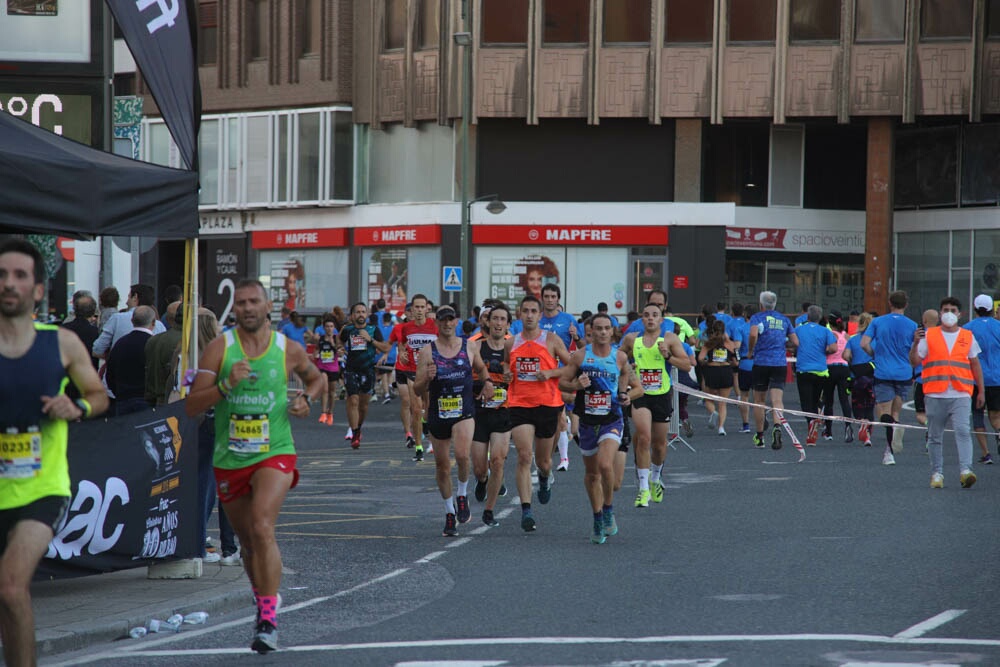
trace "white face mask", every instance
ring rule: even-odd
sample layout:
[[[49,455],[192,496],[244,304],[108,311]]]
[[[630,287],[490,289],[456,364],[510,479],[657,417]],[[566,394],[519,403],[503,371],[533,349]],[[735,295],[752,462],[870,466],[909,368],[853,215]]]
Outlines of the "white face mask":
[[[946,326],[950,327],[956,325],[958,321],[958,315],[952,312],[946,312],[941,314],[941,322]]]

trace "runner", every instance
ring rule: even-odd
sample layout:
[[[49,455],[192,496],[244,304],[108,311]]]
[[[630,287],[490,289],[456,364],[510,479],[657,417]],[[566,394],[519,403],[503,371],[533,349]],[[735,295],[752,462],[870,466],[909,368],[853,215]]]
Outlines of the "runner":
[[[414,389],[418,395],[428,394],[427,422],[434,451],[437,484],[446,507],[446,519],[443,535],[449,537],[458,536],[456,523],[467,523],[471,517],[467,494],[470,465],[470,448],[475,424],[473,420],[475,399],[473,389],[473,371],[485,380],[480,397],[484,395],[493,396],[494,389],[482,360],[469,354],[466,341],[456,335],[457,313],[451,306],[442,306],[436,311],[437,339],[422,348],[419,354]],[[458,476],[457,494],[453,492],[451,476],[451,446],[453,442]]]
[[[734,384],[733,370],[738,368],[738,360],[726,333],[726,323],[709,314],[706,320],[706,334],[707,338],[698,355],[698,361],[701,366],[705,389],[708,393],[723,398],[728,398]],[[717,427],[717,434],[724,437],[726,433],[724,426],[727,414],[727,402],[717,401],[715,410],[711,414],[711,425]]]
[[[496,527],[499,523],[494,516],[495,505],[503,484],[505,463],[509,449],[511,434],[510,414],[507,405],[508,386],[504,379],[505,343],[511,313],[503,303],[496,303],[491,306],[484,306],[481,312],[481,320],[484,313],[487,326],[483,330],[487,337],[469,342],[469,354],[475,359],[481,360],[487,369],[494,389],[493,394],[476,403],[475,424],[472,446],[473,470],[477,480],[475,495],[478,502],[486,501],[482,519],[487,526]],[[474,388],[474,393],[481,393],[478,382]]]
[[[236,283],[233,310],[237,319],[237,327],[212,341],[201,356],[198,372],[184,409],[191,418],[215,406],[215,443],[214,466],[220,500],[241,544],[242,560],[255,595],[258,611],[251,649],[261,654],[278,649],[276,615],[282,568],[281,556],[273,531],[287,492],[297,484],[296,455],[288,415],[305,418],[309,415],[309,400],[321,394],[327,381],[308,358],[302,346],[269,329],[267,316],[273,307],[262,284],[258,280],[246,279]],[[294,371],[305,384],[304,393],[289,386],[289,374]]]
[[[1000,322],[994,316],[994,301],[989,295],[981,294],[974,299],[974,306],[977,316],[963,327],[972,331],[981,348],[981,352],[978,358],[981,366],[986,394],[985,403],[988,418],[998,445],[998,454],[1000,454]],[[979,459],[979,463],[990,464],[994,463],[988,448]]]
[[[823,315],[822,307],[810,304],[807,309],[807,321],[795,327],[795,334],[798,339],[796,369],[796,380],[802,412],[818,415],[821,392],[827,383],[829,376],[826,359],[828,355],[836,351],[836,339],[830,329],[819,324]],[[816,446],[823,422],[820,418],[805,417],[807,428],[806,446]]]
[[[321,415],[318,422],[332,426],[334,422],[333,413],[337,395],[337,384],[341,377],[341,373],[338,359],[339,352],[342,347],[336,336],[336,320],[334,316],[328,313],[323,318],[322,334],[318,334],[318,340],[315,353],[315,360],[317,367],[328,381],[321,395]]]
[[[672,387],[670,375],[670,366],[676,367],[680,373],[687,374],[692,366],[678,336],[670,332],[662,335],[663,313],[659,305],[651,303],[643,307],[642,318],[644,330],[641,335],[630,334],[623,339],[621,350],[634,358],[636,372],[645,393],[632,403],[632,416],[635,426],[634,453],[639,490],[635,502],[637,508],[647,508],[651,498],[654,503],[662,503],[664,490],[661,477],[667,451],[668,424],[672,411]]]
[[[351,447],[356,450],[360,447],[362,427],[366,418],[371,395],[375,390],[375,361],[379,352],[386,353],[390,348],[390,343],[382,340],[381,332],[377,326],[368,323],[368,308],[363,302],[356,302],[351,309],[351,322],[343,327],[340,334],[340,339],[346,350],[346,360],[344,375],[347,397],[347,411],[349,426],[352,432]]]
[[[849,338],[843,354],[844,360],[849,364],[853,380],[851,384],[851,400],[853,417],[857,420],[866,420],[858,429],[858,439],[861,444],[867,447],[871,447],[871,424],[874,420],[874,411],[875,401],[873,392],[874,376],[874,362],[872,358],[861,346],[861,339],[864,332],[872,320],[872,315],[866,311],[860,315],[857,324],[857,332]]]
[[[540,329],[554,333],[559,336],[567,350],[580,345],[581,333],[580,325],[572,315],[563,311],[560,304],[561,292],[559,286],[553,283],[548,283],[542,289],[541,295],[543,312],[539,322]],[[568,454],[569,448],[569,428],[567,414],[568,409],[560,410],[557,436],[554,443],[561,459],[557,470],[564,471],[568,470],[569,462]]]
[[[67,509],[71,494],[67,455],[68,433],[67,421],[92,417],[107,410],[109,400],[84,345],[71,329],[33,323],[34,306],[44,298],[47,281],[43,258],[35,246],[24,240],[12,239],[0,243],[0,627],[5,665],[32,665],[37,664],[34,619],[29,587],[35,571]],[[72,401],[64,392],[70,380],[82,397]]]
[[[400,420],[404,429],[406,448],[412,448],[415,443],[410,422],[411,416],[409,377],[399,357],[399,352],[405,344],[405,340],[402,336],[402,328],[405,322],[400,322],[393,326],[389,339],[392,349],[392,353],[395,357],[394,366],[394,379],[400,401]],[[406,322],[412,317],[411,303],[407,303],[404,311]]]
[[[732,333],[729,337],[735,342],[739,342],[739,347],[737,351],[739,362],[734,372],[738,397],[742,402],[738,407],[741,418],[741,426],[740,433],[752,433],[749,422],[749,404],[751,400],[752,376],[753,360],[747,358],[749,339],[749,323],[744,315],[745,311],[744,305],[740,303],[734,303],[731,308],[732,316],[731,321]]]
[[[823,394],[824,398],[823,413],[831,417],[833,413],[835,394],[839,401],[843,417],[850,417],[852,413],[850,398],[850,371],[843,355],[848,339],[842,314],[836,311],[831,311],[828,318],[829,328],[836,340],[837,349],[827,356],[826,362],[829,375]],[[828,441],[833,440],[832,429],[832,420],[825,420],[824,439]],[[845,443],[853,442],[853,426],[848,422],[845,426]]]
[[[608,537],[619,533],[613,509],[613,499],[615,482],[614,461],[623,430],[622,405],[629,405],[631,396],[642,396],[642,387],[630,367],[625,353],[613,347],[611,342],[614,330],[610,317],[600,313],[591,318],[593,342],[572,354],[563,371],[560,383],[563,389],[577,391],[574,411],[580,418],[579,446],[583,455],[585,468],[585,485],[593,513],[593,527],[590,539],[594,544],[603,544]],[[629,391],[630,379],[635,389]]]
[[[409,386],[415,379],[417,359],[420,349],[437,339],[437,325],[428,318],[429,300],[422,294],[415,294],[410,305],[412,318],[393,331],[394,338],[390,341],[398,344],[396,371],[396,378],[401,397],[405,390],[408,394],[409,412],[409,431],[407,435],[407,446],[414,449],[413,461],[422,461],[424,456],[424,448],[422,444],[424,397],[416,393]]]
[[[523,330],[505,343],[505,353],[511,373],[508,395],[513,440],[518,454],[517,469],[517,483],[522,509],[521,527],[525,532],[535,531],[536,524],[531,507],[531,463],[533,449],[539,480],[538,499],[541,504],[549,503],[551,495],[551,460],[553,440],[559,425],[559,417],[563,405],[558,385],[560,374],[557,362],[568,363],[571,357],[560,337],[538,327],[541,314],[541,301],[530,294],[522,299],[520,307]]]

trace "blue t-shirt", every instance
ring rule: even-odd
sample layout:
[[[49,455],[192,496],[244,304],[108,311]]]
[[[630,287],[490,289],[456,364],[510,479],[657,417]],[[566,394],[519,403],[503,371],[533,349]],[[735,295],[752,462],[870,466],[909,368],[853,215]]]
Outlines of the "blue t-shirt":
[[[981,349],[978,359],[981,365],[984,383],[985,387],[1000,386],[1000,320],[988,315],[975,318],[962,327],[970,330],[973,334]]]
[[[864,334],[872,339],[873,343],[875,367],[874,375],[876,379],[892,381],[910,381],[912,377],[912,367],[909,361],[909,354],[917,326],[914,321],[901,314],[891,313],[874,318]]]
[[[754,314],[749,323],[750,327],[757,327],[758,336],[754,351],[754,363],[758,366],[787,366],[785,346],[788,335],[793,333],[791,322],[782,314],[774,310],[765,310]]]
[[[571,328],[577,329],[577,321],[573,316],[565,312],[560,312],[551,317],[542,316],[539,321],[539,328],[544,330],[553,332],[561,338],[567,349],[571,346],[572,339],[569,332]]]
[[[794,329],[799,340],[799,344],[796,354],[796,371],[802,373],[823,372],[827,371],[826,348],[829,344],[836,344],[836,338],[830,330],[814,322],[808,322]]]
[[[383,342],[390,340],[391,333],[394,326],[393,324],[380,324],[377,327],[381,334]],[[387,361],[386,363],[390,365],[395,365],[397,354],[397,347],[396,343],[393,343],[388,353]]]
[[[734,318],[731,319],[730,326],[732,329],[732,333],[728,334],[733,342],[739,342],[740,346],[738,350],[739,358],[739,370],[752,370],[753,364],[753,359],[747,358],[749,339],[750,326],[749,322],[742,318]]]
[[[632,322],[628,328],[624,331],[623,336],[634,333],[641,336],[644,332],[644,326],[641,318]],[[674,327],[674,321],[665,318],[661,326],[661,336],[668,332],[673,333]]]
[[[304,346],[306,345],[305,338],[305,333],[309,331],[309,327],[307,326],[297,327],[290,322],[281,329],[280,333],[284,334],[289,339],[297,342]]]
[[[874,360],[861,346],[862,333],[858,333],[848,339],[845,349],[850,351],[851,357],[850,366],[868,364]]]
[[[796,328],[808,322],[808,313],[803,313],[795,319],[794,324]]]

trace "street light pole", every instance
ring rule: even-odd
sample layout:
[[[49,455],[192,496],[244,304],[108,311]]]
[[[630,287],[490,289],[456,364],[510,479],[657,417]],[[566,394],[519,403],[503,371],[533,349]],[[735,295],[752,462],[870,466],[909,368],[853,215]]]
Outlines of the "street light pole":
[[[469,126],[471,118],[472,57],[471,30],[471,10],[468,0],[462,0],[462,10],[463,28],[466,38],[463,48],[462,121],[462,133],[461,137],[462,149],[461,200],[460,263],[462,274],[462,289],[459,295],[459,317],[464,319],[470,307],[471,300],[469,254],[470,236],[469,178],[470,168]]]

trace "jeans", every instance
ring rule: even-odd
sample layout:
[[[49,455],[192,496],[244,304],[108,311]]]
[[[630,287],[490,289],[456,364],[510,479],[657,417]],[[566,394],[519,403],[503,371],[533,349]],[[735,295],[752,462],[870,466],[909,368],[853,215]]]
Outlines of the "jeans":
[[[932,474],[943,473],[943,432],[950,419],[954,432],[958,453],[960,471],[971,469],[973,448],[969,423],[971,407],[971,396],[944,398],[932,395],[925,395],[926,412],[928,421],[928,437],[927,442]]]

